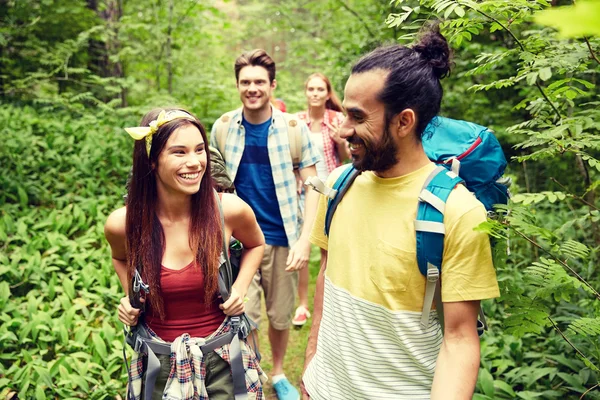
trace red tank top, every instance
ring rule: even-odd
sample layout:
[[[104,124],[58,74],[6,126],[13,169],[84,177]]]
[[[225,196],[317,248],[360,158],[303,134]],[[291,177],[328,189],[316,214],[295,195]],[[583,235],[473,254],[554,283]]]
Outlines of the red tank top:
[[[186,332],[192,337],[206,337],[213,333],[225,319],[225,315],[219,307],[220,302],[217,295],[210,301],[206,302],[204,289],[205,285],[203,271],[192,263],[180,270],[173,270],[161,266],[161,287],[165,311],[165,320],[161,320],[158,314],[154,314],[152,308],[148,307],[146,321],[151,329],[161,338],[166,341],[171,341]]]

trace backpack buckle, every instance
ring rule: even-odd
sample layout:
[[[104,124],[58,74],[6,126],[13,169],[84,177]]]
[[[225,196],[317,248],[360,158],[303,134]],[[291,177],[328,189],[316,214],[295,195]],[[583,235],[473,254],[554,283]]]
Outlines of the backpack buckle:
[[[149,286],[145,283],[144,283],[138,270],[136,269],[133,280],[133,290],[136,294],[140,292],[140,290],[142,290],[147,294],[148,294],[150,290]]]
[[[334,199],[337,194],[337,190],[326,186],[324,182],[316,176],[311,176],[305,181],[304,185],[311,187],[320,194],[324,195],[330,199]]]
[[[234,335],[236,335],[240,332],[241,324],[241,317],[239,316],[232,316],[231,318],[230,316],[230,321],[231,329]]]
[[[427,271],[427,281],[430,282],[434,283],[438,281],[439,279],[440,274],[438,269],[434,266],[431,266],[431,264]]]
[[[141,351],[144,345],[144,343],[140,336],[138,335],[136,335],[134,344],[133,349],[136,353],[141,353]]]

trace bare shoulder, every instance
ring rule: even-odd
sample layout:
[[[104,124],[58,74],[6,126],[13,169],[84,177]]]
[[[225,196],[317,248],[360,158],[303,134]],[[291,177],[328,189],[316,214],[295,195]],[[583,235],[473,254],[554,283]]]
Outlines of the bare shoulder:
[[[105,224],[104,229],[105,235],[107,239],[111,244],[115,241],[121,239],[125,240],[126,232],[125,228],[126,224],[126,207],[121,207],[110,214]]]
[[[221,198],[224,215],[226,222],[229,222],[235,219],[245,216],[248,212],[252,212],[250,208],[247,203],[246,203],[236,195],[228,193],[223,193]]]

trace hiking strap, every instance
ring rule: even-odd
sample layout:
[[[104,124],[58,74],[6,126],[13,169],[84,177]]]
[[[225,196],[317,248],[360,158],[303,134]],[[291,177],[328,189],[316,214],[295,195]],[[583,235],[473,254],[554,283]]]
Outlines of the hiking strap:
[[[302,146],[302,138],[300,125],[299,120],[290,119],[288,120],[284,115],[284,119],[286,119],[288,137],[290,149],[290,153],[294,169],[298,168],[301,162]]]
[[[240,335],[243,331],[241,321],[242,317],[238,316],[228,318],[231,328],[229,332],[206,341],[203,345],[198,346],[202,354],[207,354],[212,351],[227,344],[230,344],[230,351],[229,351],[234,389],[235,400],[247,400],[247,392],[245,380],[245,371],[243,363],[243,358],[241,350]],[[147,363],[144,384],[144,398],[150,399],[154,390],[156,379],[162,367],[157,355],[171,355],[171,343],[162,343],[150,338],[146,331],[144,335],[139,333],[140,327],[132,327],[131,332],[125,332],[125,342],[131,346],[135,352],[142,353],[147,355]],[[133,389],[130,381],[128,391],[128,400],[134,399]],[[126,363],[128,374],[130,377],[130,366]],[[125,345],[123,349],[124,358],[126,358]]]
[[[444,216],[446,201],[455,186],[463,182],[461,178],[442,166],[437,166],[427,178],[419,195],[419,201],[416,219],[414,223],[416,234],[417,260],[420,272],[426,277],[426,285],[421,322],[422,329],[427,329],[429,325],[429,317],[433,302],[435,301],[438,314],[438,318],[443,331],[443,311],[441,299],[441,282],[440,278],[445,236]]]
[[[459,175],[460,169],[460,162],[458,158],[454,157],[451,160],[451,171],[457,175]]]
[[[335,182],[332,189],[335,193],[333,198],[329,198],[325,221],[325,235],[329,236],[329,231],[333,217],[337,207],[357,176],[360,175],[361,171],[357,170],[349,163]]]
[[[302,157],[302,135],[300,123],[300,119],[293,115],[286,113],[282,113],[286,124],[291,158],[295,170],[298,168],[301,162]],[[225,157],[225,151],[227,136],[229,132],[230,125],[233,119],[232,117],[238,113],[242,112],[241,108],[225,114],[215,122],[216,126],[216,136],[218,149],[224,159]]]
[[[216,139],[219,151],[224,158],[225,154],[226,140],[227,136],[232,117],[237,110],[226,113],[222,116],[215,122],[216,128]]]
[[[245,380],[245,371],[243,363],[239,333],[240,333],[241,321],[240,316],[228,317],[231,328],[229,333],[215,338],[200,347],[204,354],[228,343],[230,344],[229,354],[234,390],[235,400],[243,400],[247,399],[247,392]],[[219,289],[224,302],[229,298],[233,281],[233,274],[229,257],[229,251],[226,239],[224,214],[220,198],[218,193],[214,190],[219,211],[221,223],[223,242],[223,248],[221,254],[221,261],[225,262],[226,267],[224,271],[225,277],[219,272]],[[222,344],[219,346],[213,344],[217,342]]]
[[[220,198],[218,193],[215,189],[214,193],[219,212],[222,232],[222,249],[219,261],[219,266],[226,265],[225,269],[220,268],[218,276],[218,285],[220,294],[224,302],[230,297],[230,289],[233,283],[233,274],[229,257],[229,252],[226,239],[225,228],[224,214]]]

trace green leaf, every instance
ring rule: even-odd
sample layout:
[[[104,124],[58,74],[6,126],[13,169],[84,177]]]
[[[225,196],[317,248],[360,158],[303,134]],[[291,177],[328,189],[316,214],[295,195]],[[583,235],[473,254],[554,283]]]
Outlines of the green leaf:
[[[465,11],[463,7],[457,6],[454,10],[455,14],[459,17],[461,18],[465,16]]]
[[[96,350],[102,359],[106,359],[108,355],[107,352],[106,345],[104,341],[100,336],[99,334],[95,333],[92,336],[92,340],[94,344]]]
[[[17,189],[19,200],[20,203],[23,208],[27,207],[29,200],[28,196],[25,190],[20,186],[18,186]]]
[[[538,73],[539,73],[539,76],[544,82],[552,77],[552,72],[550,67],[544,67],[546,68],[541,68]]]
[[[527,391],[523,391],[521,392],[517,392],[517,396],[522,399],[526,400],[530,400],[537,399],[543,396],[543,393],[539,392]]]
[[[446,10],[444,14],[444,18],[447,19],[453,11],[453,10],[459,5],[455,3],[455,4],[450,5]]]
[[[507,383],[503,381],[498,380],[494,380],[494,387],[502,391],[510,396],[510,398],[515,398],[516,395],[512,387]]]
[[[36,400],[46,400],[46,397],[44,389],[40,386],[39,385],[36,387],[35,394]]]
[[[5,281],[1,282],[0,283],[0,306],[4,306],[7,302],[10,297],[11,293],[9,284]]]
[[[63,281],[63,286],[65,294],[69,297],[70,300],[73,300],[75,297],[75,291],[74,284],[72,280],[66,277]]]
[[[490,372],[486,369],[480,368],[478,380],[485,395],[489,396],[493,398],[495,393],[494,384],[494,380]]]
[[[527,73],[526,80],[529,85],[535,85],[536,81],[537,81],[538,73],[536,72],[532,72],[528,74]]]
[[[573,375],[561,372],[556,373],[562,380],[566,382],[574,389],[582,393],[586,390],[583,384],[580,380],[578,376],[579,375]]]
[[[566,91],[565,94],[566,97],[571,100],[575,99],[577,96],[577,92],[574,90],[570,89]]]

